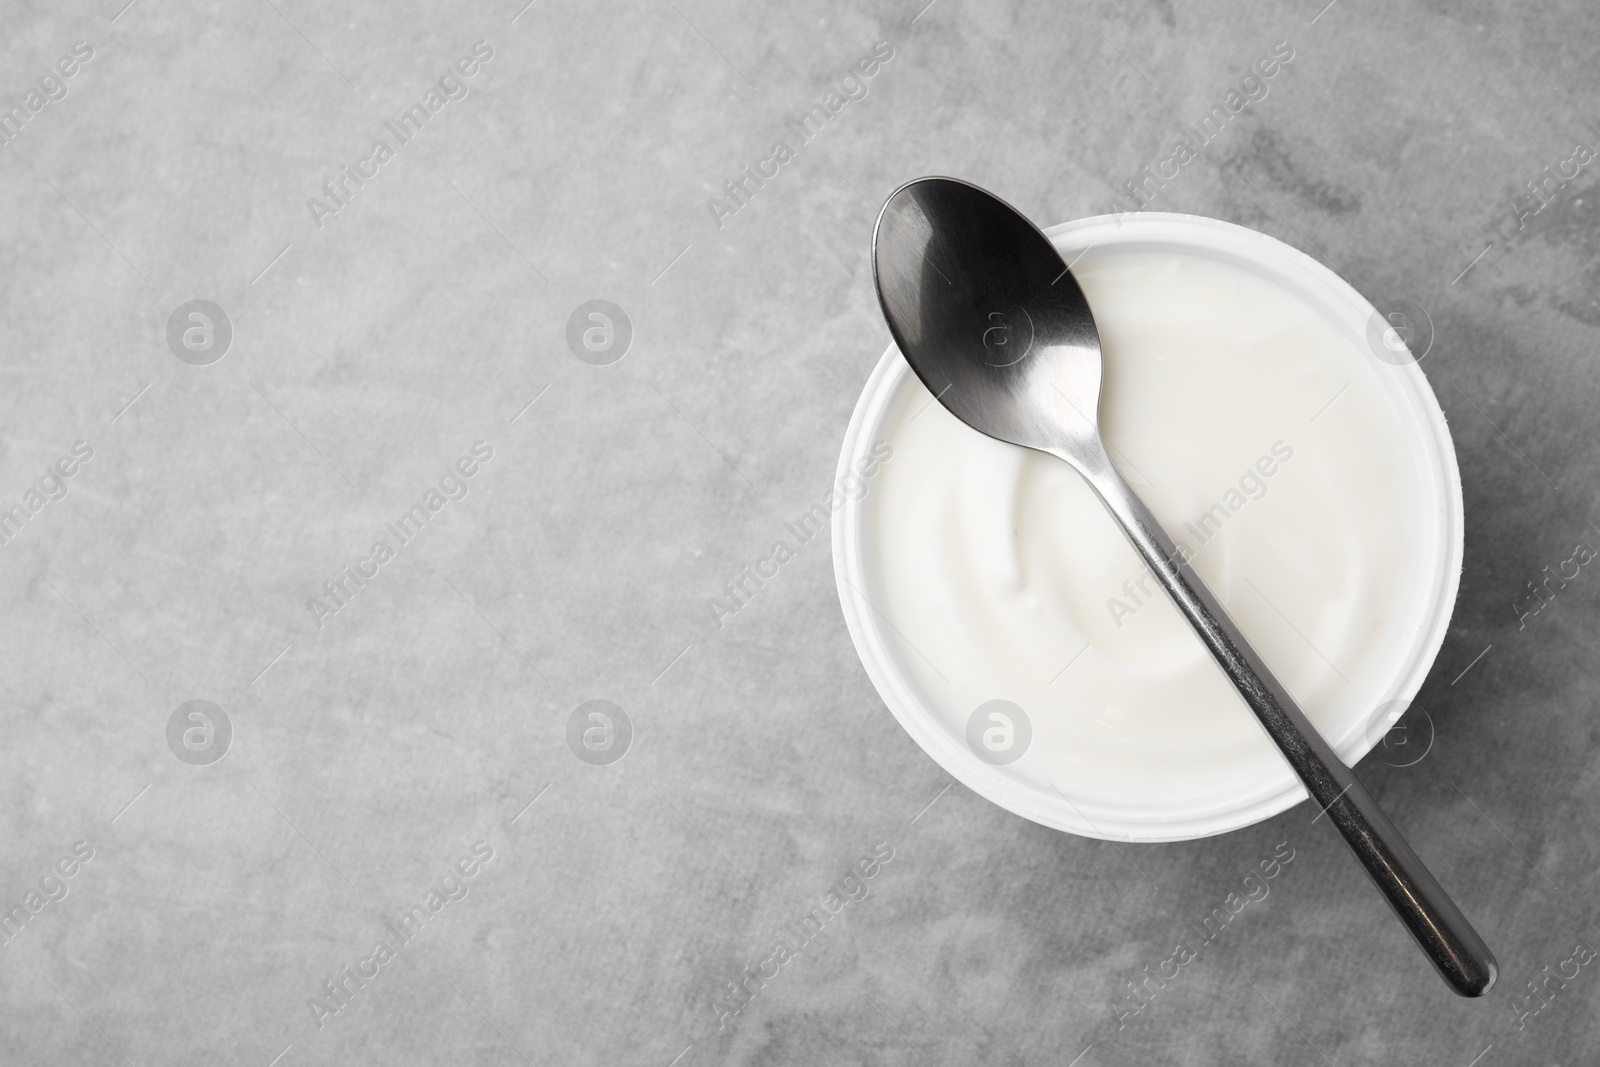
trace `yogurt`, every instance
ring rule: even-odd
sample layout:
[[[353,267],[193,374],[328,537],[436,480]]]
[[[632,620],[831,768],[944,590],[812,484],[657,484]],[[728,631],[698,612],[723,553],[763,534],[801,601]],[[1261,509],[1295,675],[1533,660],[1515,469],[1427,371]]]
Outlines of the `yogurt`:
[[[1321,732],[1349,760],[1368,749],[1418,686],[1448,621],[1459,563],[1459,488],[1437,407],[1415,367],[1377,358],[1366,343],[1369,307],[1335,277],[1269,238],[1225,226],[1250,255],[1213,247],[1219,223],[1141,215],[1095,241],[1055,234],[1094,311],[1105,356],[1100,422],[1115,463]],[[1002,781],[1003,804],[1040,821],[1099,836],[1159,839],[1243,825],[1305,795],[1268,738],[1079,474],[1056,458],[987,438],[948,414],[891,350],[900,365],[873,412],[871,434],[893,448],[871,491],[842,525],[859,574],[841,593],[875,630],[872,655],[893,679],[891,704],[911,702],[922,734],[942,735],[935,756],[981,792]],[[1166,240],[1140,240],[1137,224],[1161,226]]]

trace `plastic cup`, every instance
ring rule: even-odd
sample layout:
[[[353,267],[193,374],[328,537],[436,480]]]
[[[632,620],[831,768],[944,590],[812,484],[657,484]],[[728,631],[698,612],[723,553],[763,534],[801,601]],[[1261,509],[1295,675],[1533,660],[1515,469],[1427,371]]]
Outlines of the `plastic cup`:
[[[1409,642],[1365,702],[1345,708],[1322,732],[1346,763],[1355,763],[1381,740],[1420,688],[1444,640],[1457,592],[1463,552],[1462,491],[1452,441],[1438,401],[1416,362],[1432,342],[1425,315],[1404,301],[1378,310],[1329,268],[1267,235],[1211,219],[1165,212],[1086,218],[1045,231],[1068,263],[1088,250],[1178,253],[1206,257],[1249,271],[1309,305],[1347,339],[1351,362],[1362,360],[1394,413],[1405,447],[1394,461],[1409,464],[1431,499],[1425,502],[1434,520],[1426,531],[1400,531],[1427,541],[1417,547],[1430,579],[1416,618],[1406,620]],[[1241,828],[1278,814],[1306,798],[1305,789],[1274,750],[1247,774],[1222,776],[1204,802],[1130,804],[1113,797],[1064,794],[996,763],[979,758],[966,736],[940,713],[902,663],[889,637],[892,629],[868,599],[875,585],[865,519],[870,505],[864,498],[850,500],[833,516],[832,539],[836,582],[846,623],[862,663],[887,706],[910,736],[955,779],[1005,809],[1041,824],[1083,836],[1128,841],[1190,840]],[[892,344],[871,373],[854,411],[842,446],[838,473],[841,480],[885,433],[886,417],[903,389],[914,388],[915,376]],[[1125,772],[1135,777],[1149,771],[1130,757]],[[1238,714],[1251,715],[1241,700]],[[1415,352],[1405,346],[1408,331]]]

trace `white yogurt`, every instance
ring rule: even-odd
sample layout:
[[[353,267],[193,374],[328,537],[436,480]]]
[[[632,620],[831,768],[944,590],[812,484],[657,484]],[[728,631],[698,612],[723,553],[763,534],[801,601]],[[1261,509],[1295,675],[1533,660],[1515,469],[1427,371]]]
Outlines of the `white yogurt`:
[[[1455,594],[1453,572],[1441,599],[1440,563],[1459,536],[1459,504],[1427,459],[1434,430],[1395,385],[1417,369],[1384,363],[1367,350],[1362,321],[1330,314],[1327,300],[1259,265],[1177,242],[1097,241],[1072,267],[1097,318],[1106,362],[1100,421],[1118,467],[1171,535],[1191,550],[1197,570],[1321,731],[1349,759],[1371,747],[1373,709],[1411,693],[1434,653]],[[1158,839],[1244,825],[1304,796],[1276,750],[1080,476],[1056,458],[986,438],[950,414],[903,368],[876,410],[870,434],[894,449],[849,527],[860,573],[841,596],[869,599],[880,671],[895,673],[893,706],[911,699],[941,743],[929,749],[956,774],[1026,816],[1083,833]],[[1032,732],[1020,757],[997,767],[964,751],[974,710],[996,699],[1021,707]],[[992,756],[1017,743],[1015,725],[983,715]]]

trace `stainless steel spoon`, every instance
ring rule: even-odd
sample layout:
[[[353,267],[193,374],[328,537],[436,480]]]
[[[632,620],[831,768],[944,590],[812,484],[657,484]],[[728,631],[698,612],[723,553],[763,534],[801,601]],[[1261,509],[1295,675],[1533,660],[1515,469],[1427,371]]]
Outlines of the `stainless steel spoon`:
[[[977,186],[946,178],[923,178],[899,188],[884,205],[874,235],[874,275],[883,311],[897,345],[924,384],[955,417],[990,437],[1057,456],[1085,478],[1334,826],[1338,829],[1388,903],[1447,982],[1462,996],[1483,996],[1496,980],[1496,964],[1487,946],[1361,784],[1328,745],[1110,461],[1097,424],[1103,363],[1097,329],[1085,296],[1049,240],[1019,212]]]

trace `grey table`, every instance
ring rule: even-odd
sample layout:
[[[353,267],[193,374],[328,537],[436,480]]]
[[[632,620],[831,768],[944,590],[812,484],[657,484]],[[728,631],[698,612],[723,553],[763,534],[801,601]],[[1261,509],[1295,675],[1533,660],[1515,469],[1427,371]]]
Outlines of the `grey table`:
[[[1592,1062],[1597,1044],[1594,650],[1600,581],[1588,568],[1541,600],[1530,585],[1600,540],[1593,500],[1600,233],[1595,223],[1599,13],[1586,4],[1172,3],[757,5],[711,0],[462,4],[69,0],[0,11],[0,324],[0,590],[5,654],[0,1057],[6,1064],[970,1064],[1539,1064]],[[1032,826],[957,786],[900,731],[865,677],[840,619],[826,537],[811,541],[734,614],[710,603],[831,487],[839,439],[864,377],[886,345],[866,255],[876,206],[903,179],[942,171],[997,189],[1042,223],[1137,207],[1208,214],[1268,232],[1323,260],[1376,303],[1409,300],[1432,321],[1425,368],[1450,418],[1464,477],[1469,535],[1460,604],[1435,671],[1405,721],[1433,745],[1380,751],[1361,772],[1498,952],[1502,984],[1478,1003],[1448,993],[1308,806],[1213,841],[1123,848]],[[1146,980],[1260,861],[1292,852],[1270,890],[1166,983]],[[1293,52],[1270,79],[1246,76],[1277,49]],[[1196,158],[1164,166],[1183,137]]]

